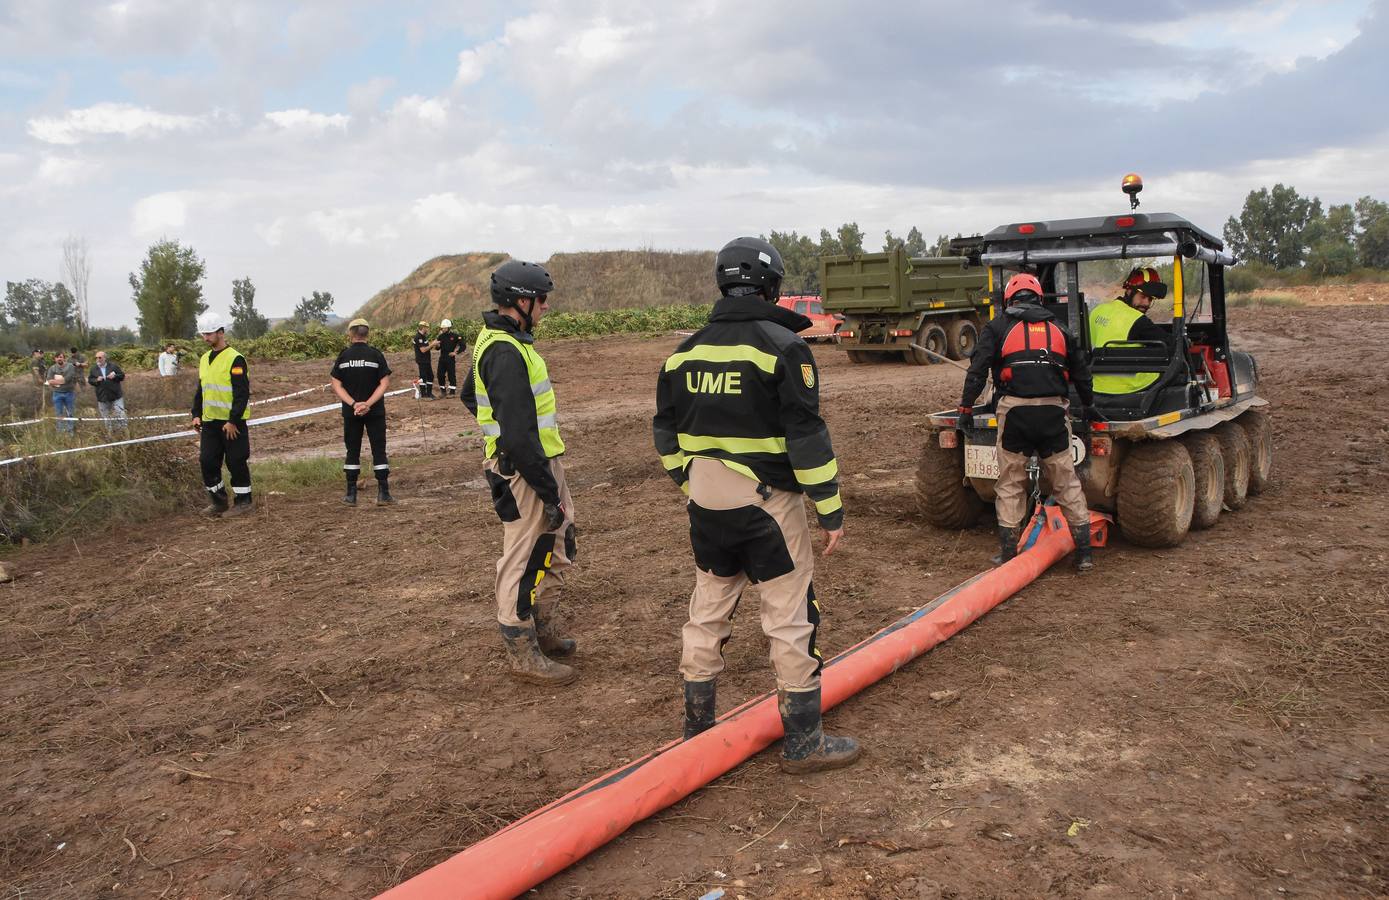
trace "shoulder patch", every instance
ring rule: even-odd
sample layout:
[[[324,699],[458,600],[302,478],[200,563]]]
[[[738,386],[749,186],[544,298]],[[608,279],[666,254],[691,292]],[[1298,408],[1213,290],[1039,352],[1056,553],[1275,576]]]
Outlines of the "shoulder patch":
[[[800,365],[803,382],[807,388],[814,388],[816,383],[815,371],[813,364],[802,364]]]
[[[232,375],[239,375],[244,374],[245,370],[243,366],[235,366],[230,370]]]

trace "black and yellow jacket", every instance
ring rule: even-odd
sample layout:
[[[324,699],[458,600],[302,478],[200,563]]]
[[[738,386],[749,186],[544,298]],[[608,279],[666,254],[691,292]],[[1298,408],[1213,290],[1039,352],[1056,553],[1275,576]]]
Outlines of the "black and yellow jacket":
[[[706,326],[681,344],[663,366],[657,384],[657,412],[653,420],[654,441],[666,471],[685,489],[688,461],[696,456],[719,460],[732,469],[774,488],[807,494],[814,503],[821,528],[832,530],[842,527],[843,511],[838,485],[838,469],[827,428],[819,413],[819,375],[810,349],[796,333],[811,325],[807,318],[755,296],[726,296],[717,302]]]

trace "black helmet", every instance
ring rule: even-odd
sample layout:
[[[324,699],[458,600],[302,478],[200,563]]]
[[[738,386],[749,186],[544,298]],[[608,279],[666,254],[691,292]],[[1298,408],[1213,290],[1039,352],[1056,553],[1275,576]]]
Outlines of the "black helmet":
[[[716,283],[722,293],[727,294],[733,287],[750,286],[760,289],[767,300],[776,301],[785,272],[783,261],[778,251],[768,241],[752,237],[738,237],[726,244],[716,255]]]
[[[537,297],[554,292],[554,283],[548,272],[539,264],[517,260],[509,260],[497,268],[491,275],[491,295],[493,303],[498,306],[514,306],[517,300]]]

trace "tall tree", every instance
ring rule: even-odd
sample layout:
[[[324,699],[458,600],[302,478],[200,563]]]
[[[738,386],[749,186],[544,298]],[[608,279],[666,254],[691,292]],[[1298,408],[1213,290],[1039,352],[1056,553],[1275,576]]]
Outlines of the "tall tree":
[[[1323,216],[1320,199],[1303,197],[1292,187],[1279,183],[1271,190],[1264,188],[1249,192],[1238,220],[1231,216],[1224,228],[1225,239],[1236,256],[1246,259],[1257,260],[1280,269],[1302,266],[1307,248],[1307,228]]]
[[[819,291],[819,266],[820,246],[807,235],[801,235],[794,231],[780,233],[774,230],[765,239],[775,247],[782,256],[786,272],[782,287],[785,293],[815,293]]]
[[[185,247],[173,240],[163,239],[150,246],[138,274],[130,273],[129,278],[137,311],[138,326],[143,340],[150,341],[171,338],[188,338],[194,335],[197,316],[208,308],[203,299],[201,282],[205,274],[205,264],[192,247]]]
[[[249,277],[234,280],[232,284],[232,294],[233,298],[230,310],[233,331],[237,338],[250,339],[260,337],[268,331],[269,325],[268,319],[257,311],[254,304],[255,288]]]
[[[843,253],[851,255],[856,255],[864,253],[864,233],[855,221],[841,225],[837,232],[838,243]]]
[[[1305,265],[1308,270],[1319,276],[1335,276],[1350,273],[1357,266],[1357,256],[1355,244],[1355,215],[1351,204],[1329,206],[1324,216],[1310,223],[1306,231],[1305,239],[1309,248]]]
[[[323,325],[331,312],[334,300],[330,292],[313,291],[310,297],[301,299],[290,318],[298,326],[303,327],[312,324]]]
[[[76,301],[71,292],[61,282],[51,283],[38,279],[29,279],[22,282],[7,282],[3,308],[4,317],[8,322],[20,327],[56,327],[69,330],[76,330],[79,323]]]
[[[1367,196],[1359,199],[1355,205],[1355,213],[1359,230],[1356,239],[1356,243],[1360,265],[1378,268],[1389,268],[1389,204]]]
[[[88,288],[92,269],[88,244],[85,237],[73,234],[67,237],[62,244],[62,273],[72,287],[79,321],[79,328],[84,338],[89,334],[90,324]]]

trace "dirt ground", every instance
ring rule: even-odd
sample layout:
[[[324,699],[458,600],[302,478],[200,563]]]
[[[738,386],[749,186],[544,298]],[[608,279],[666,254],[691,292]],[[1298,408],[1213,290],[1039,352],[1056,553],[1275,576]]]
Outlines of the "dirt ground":
[[[568,582],[570,629],[580,642],[578,684],[554,692],[519,686],[506,677],[490,589],[501,533],[481,481],[476,425],[457,402],[390,401],[397,507],[344,509],[336,487],[260,499],[253,518],[210,522],[187,516],[18,552],[5,561],[20,577],[0,587],[0,778],[0,897],[362,897],[399,883],[534,808],[677,735],[679,631],[693,571],[680,495],[662,472],[648,437],[654,373],[675,337],[563,342],[546,352],[557,388],[580,527],[580,571]],[[1097,554],[1098,571],[1081,579],[1062,564],[963,633],[829,714],[828,726],[863,740],[865,759],[841,773],[784,777],[770,749],[541,886],[539,897],[698,897],[719,886],[731,897],[1389,896],[1389,670],[1384,659],[1389,579],[1389,394],[1379,389],[1389,305],[1235,310],[1236,343],[1256,352],[1279,438],[1273,487],[1178,549],[1151,552],[1118,542]],[[925,525],[910,500],[924,413],[955,404],[961,375],[947,366],[851,365],[835,348],[819,348],[825,408],[841,463],[849,529],[844,546],[816,569],[826,655],[841,650],[987,566],[991,531],[941,532]],[[745,610],[728,647],[721,711],[773,684],[756,617]],[[253,433],[257,456],[340,452],[331,415]],[[319,384],[326,362],[252,367],[266,387]],[[941,689],[960,692],[948,706],[929,699]]]

